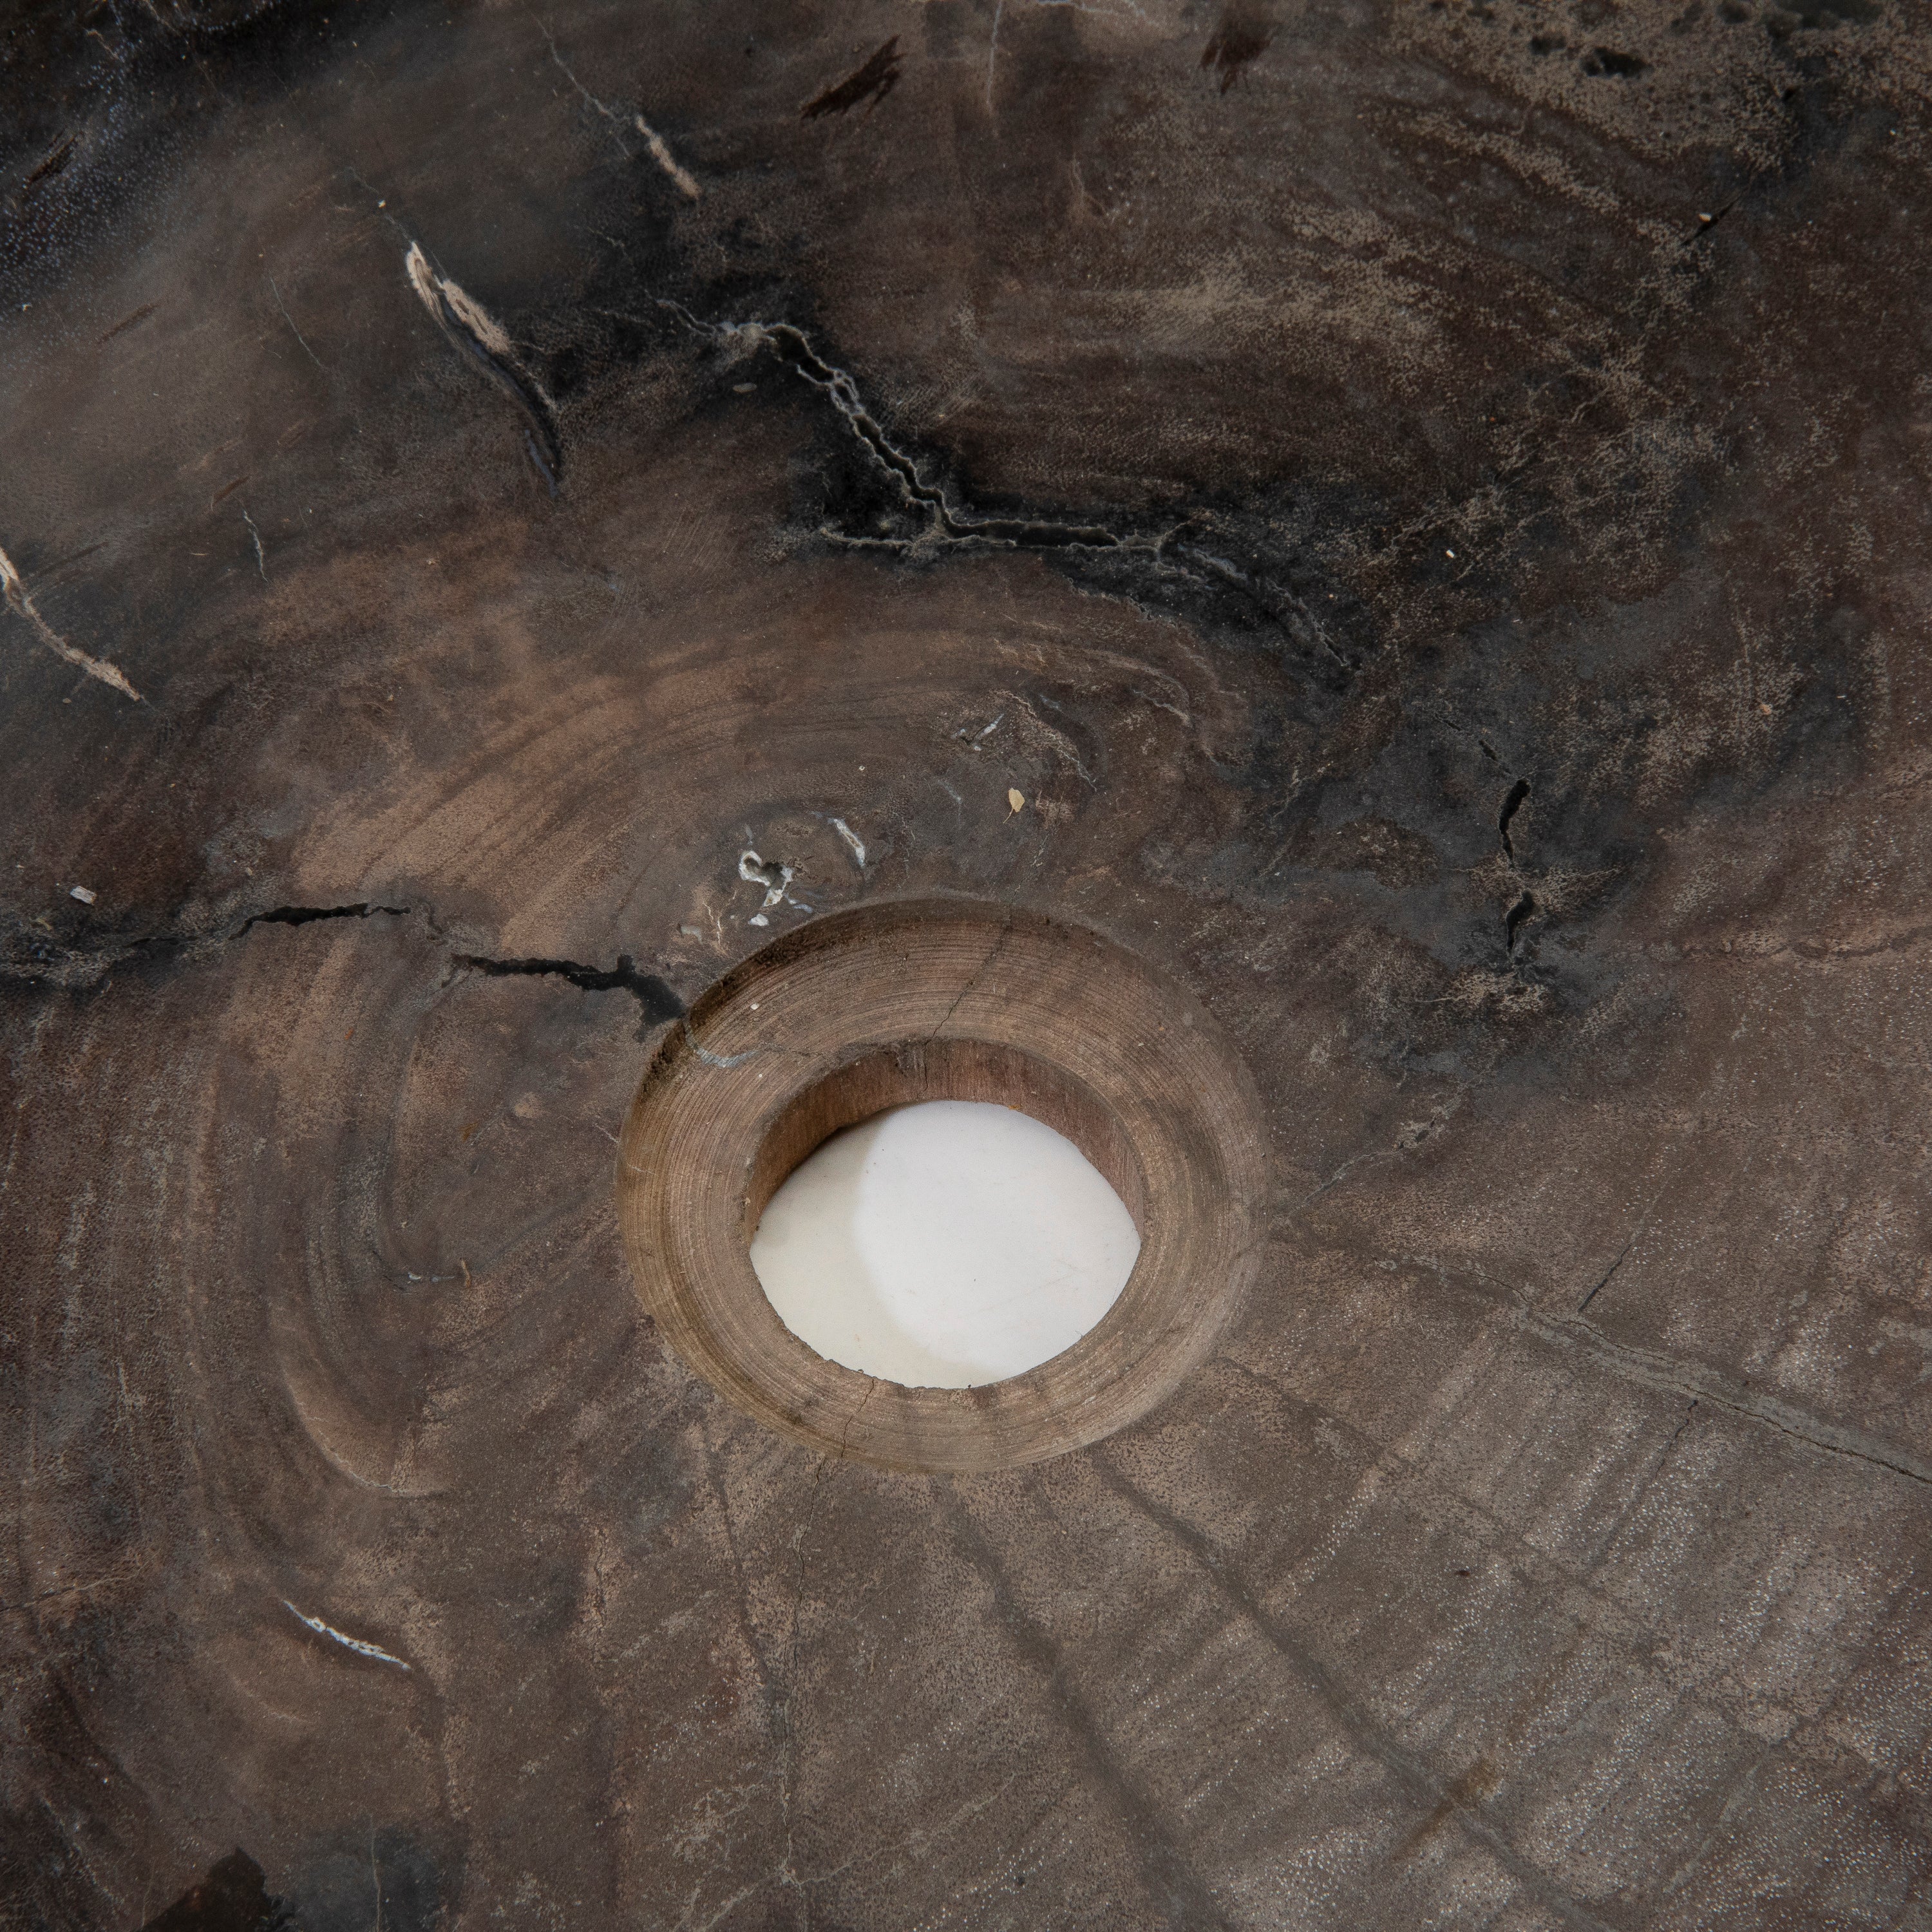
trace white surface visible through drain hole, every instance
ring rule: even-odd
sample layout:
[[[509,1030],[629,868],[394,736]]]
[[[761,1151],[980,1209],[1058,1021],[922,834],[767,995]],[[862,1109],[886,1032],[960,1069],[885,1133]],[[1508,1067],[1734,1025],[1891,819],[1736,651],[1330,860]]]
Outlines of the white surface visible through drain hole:
[[[1075,1144],[1045,1124],[1013,1109],[980,1102],[932,1101],[896,1108],[832,1137],[806,1159],[772,1196],[751,1246],[751,1259],[767,1297],[787,1328],[820,1355],[860,1372],[914,1387],[976,1387],[1024,1372],[1065,1351],[1100,1321],[1123,1290],[1139,1251],[1139,1237],[1126,1206]]]

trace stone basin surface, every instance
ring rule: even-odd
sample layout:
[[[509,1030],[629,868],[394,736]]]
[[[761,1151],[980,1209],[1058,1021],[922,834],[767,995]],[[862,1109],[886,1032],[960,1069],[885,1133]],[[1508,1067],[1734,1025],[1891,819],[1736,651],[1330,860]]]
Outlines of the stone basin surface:
[[[92,10],[14,5],[0,27],[0,1924],[25,1928],[508,1928],[1811,1932],[1932,1924],[1932,577],[1927,568],[1932,25],[1903,0],[717,0],[111,1]],[[1266,1164],[1239,1307],[1170,1394],[1101,1439],[1019,1467],[908,1473],[794,1438],[717,1394],[646,1315],[619,1224],[616,1142],[648,1066],[727,974],[817,917],[952,896],[1099,934],[1196,1000],[1246,1068]]]

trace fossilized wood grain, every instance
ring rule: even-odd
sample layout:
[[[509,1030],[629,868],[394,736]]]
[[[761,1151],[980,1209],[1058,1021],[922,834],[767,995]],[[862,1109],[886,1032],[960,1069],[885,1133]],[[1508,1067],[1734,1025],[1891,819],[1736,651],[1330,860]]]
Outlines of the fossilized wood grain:
[[[139,1925],[240,1846],[308,1926],[481,1924],[1729,1928],[1924,1924],[1928,1796],[1928,776],[1922,292],[1931,42],[1908,8],[1155,6],[254,8],[238,4],[20,20],[0,82],[1,770],[0,1188],[8,1519],[2,1911],[21,1925]],[[1268,1250],[1246,1318],[1168,1403],[1106,1443],[1023,1472],[908,1478],[815,1457],[720,1404],[639,1316],[610,1185],[647,1027],[810,911],[938,891],[1067,914],[1188,982],[1242,1050],[1265,1104],[1275,1173]]]

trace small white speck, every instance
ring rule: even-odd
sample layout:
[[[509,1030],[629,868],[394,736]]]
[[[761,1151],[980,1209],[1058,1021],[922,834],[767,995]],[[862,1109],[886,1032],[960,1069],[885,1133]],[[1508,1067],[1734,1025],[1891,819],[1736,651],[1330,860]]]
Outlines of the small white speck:
[[[351,1637],[322,1619],[302,1612],[285,1598],[282,1604],[302,1623],[320,1635],[324,1636],[356,1654],[376,1660],[392,1664],[406,1672],[411,1670],[407,1662],[376,1645]]]
[[[1456,557],[1456,553],[1451,549],[1445,549],[1445,556],[1453,560]]]
[[[862,872],[866,866],[866,849],[863,842],[842,818],[833,817],[830,822],[850,850],[856,863]]]
[[[84,886],[77,885],[70,889],[70,897],[84,904],[91,904],[95,902],[97,896],[94,892]]]
[[[758,927],[765,927],[769,926],[769,920],[764,914],[760,913],[752,916],[746,923]]]

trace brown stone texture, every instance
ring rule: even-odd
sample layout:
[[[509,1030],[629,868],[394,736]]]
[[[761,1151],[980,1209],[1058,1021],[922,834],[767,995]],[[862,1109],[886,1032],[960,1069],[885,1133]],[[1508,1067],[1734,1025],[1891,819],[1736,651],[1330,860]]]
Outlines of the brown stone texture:
[[[930,0],[15,4],[0,25],[0,1924],[61,1930],[258,1922],[352,1928],[1496,1929],[1907,1928],[1932,1922],[1932,831],[1927,519],[1932,28],[1905,0]],[[901,1475],[814,1452],[722,1402],[644,1317],[619,1238],[613,1148],[659,1024],[776,932],[858,903],[951,893],[1081,922],[1189,987],[1246,1059],[1269,1137],[1268,1244],[1240,1318],[1169,1400],[1106,1441],[1028,1468]]]

